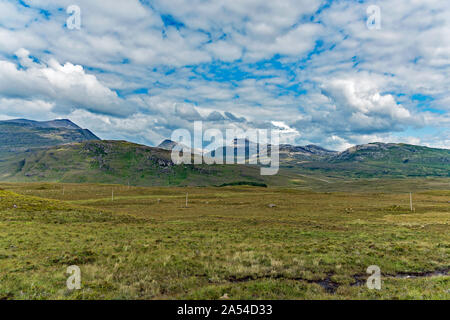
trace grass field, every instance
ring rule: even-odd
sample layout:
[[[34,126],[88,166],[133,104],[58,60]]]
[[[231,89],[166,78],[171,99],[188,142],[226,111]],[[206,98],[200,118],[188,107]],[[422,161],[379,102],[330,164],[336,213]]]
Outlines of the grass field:
[[[450,299],[450,179],[430,180],[349,181],[344,184],[333,181],[321,181],[322,192],[301,187],[303,177],[298,178],[299,189],[246,187],[161,188],[155,187],[143,188],[114,185],[37,183],[31,184],[0,183],[0,299],[219,299],[225,295],[231,299]],[[369,265],[379,265],[382,273],[382,290],[369,290],[365,284],[367,277],[366,270]],[[70,291],[66,287],[66,270],[72,264],[81,268],[82,289]],[[413,190],[414,212],[409,209],[409,190]],[[188,207],[185,206],[187,191],[189,195]]]

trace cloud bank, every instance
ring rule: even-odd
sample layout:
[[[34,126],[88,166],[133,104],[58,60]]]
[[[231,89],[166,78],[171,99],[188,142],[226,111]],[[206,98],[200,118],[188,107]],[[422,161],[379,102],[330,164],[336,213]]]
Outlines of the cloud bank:
[[[381,30],[368,30],[366,9],[373,1],[338,1],[301,0],[271,1],[183,0],[157,1],[119,0],[106,2],[97,0],[81,0],[76,3],[81,8],[81,30],[69,30],[66,25],[67,9],[74,1],[25,0],[16,2],[0,0],[0,118],[24,117],[36,119],[69,118],[106,139],[123,139],[153,145],[168,137],[175,128],[191,128],[193,121],[203,120],[206,127],[225,128],[233,126],[245,129],[276,126],[286,132],[286,141],[299,144],[315,143],[329,148],[342,150],[350,145],[375,141],[415,143],[448,148],[450,144],[450,38],[450,4],[443,1],[380,0],[375,3],[381,10]]]

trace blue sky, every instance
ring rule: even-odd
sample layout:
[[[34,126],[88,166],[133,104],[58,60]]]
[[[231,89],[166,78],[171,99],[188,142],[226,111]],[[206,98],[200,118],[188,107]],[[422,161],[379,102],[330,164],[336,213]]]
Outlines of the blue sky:
[[[255,0],[170,0],[158,1],[114,0],[10,1],[0,0],[0,118],[7,119],[20,117],[41,120],[68,118],[105,139],[124,139],[153,146],[169,136],[174,129],[192,127],[193,121],[202,119],[205,128],[276,128],[282,131],[282,141],[302,145],[313,143],[339,151],[353,145],[377,141],[413,143],[437,147],[450,148],[450,37],[450,4],[438,0],[356,1],[289,0],[272,2]],[[69,15],[65,10],[71,5],[78,5],[81,11],[81,30],[68,30],[66,23]],[[380,7],[381,29],[369,29],[366,24],[368,18],[367,9],[371,4]]]

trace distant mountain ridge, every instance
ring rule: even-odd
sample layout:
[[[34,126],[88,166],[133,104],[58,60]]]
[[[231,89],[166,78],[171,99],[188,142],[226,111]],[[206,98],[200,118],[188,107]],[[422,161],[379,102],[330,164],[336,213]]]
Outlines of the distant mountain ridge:
[[[296,146],[288,144],[281,144],[279,147],[280,151],[291,152],[319,155],[324,156],[329,156],[334,155],[339,153],[339,152],[326,149],[322,147],[316,145]]]
[[[169,139],[166,139],[162,141],[157,147],[158,148],[166,150],[171,151],[176,147],[178,146],[180,149],[182,148],[188,152],[192,152],[196,154],[202,154],[202,150],[191,149],[188,147],[180,143],[173,141]]]
[[[87,129],[83,129],[69,120],[65,119],[39,122],[25,119],[12,120],[0,121],[0,179],[10,181],[52,181],[75,182],[129,183],[137,185],[218,185],[226,183],[235,183],[250,182],[270,184],[275,181],[279,185],[288,185],[306,175],[335,178],[422,177],[450,177],[450,150],[403,144],[377,142],[352,147],[342,152],[332,151],[315,145],[297,146],[286,144],[279,145],[280,175],[275,177],[261,177],[258,165],[176,165],[172,162],[170,149],[180,144],[168,139],[164,140],[158,147],[150,147],[123,141],[103,141]],[[243,147],[246,159],[259,156],[256,151],[266,148],[270,154],[272,146],[261,146],[244,139],[235,139],[232,146],[224,147],[223,152],[233,152],[236,161],[238,157],[236,147]],[[214,152],[204,154],[205,157],[213,156]]]
[[[329,150],[316,145],[296,146],[289,144],[280,144],[278,147],[281,161],[292,158],[299,160],[318,160],[333,156],[338,154],[338,152]],[[206,154],[208,155],[206,156],[215,157],[216,153],[221,151],[225,160],[227,153],[234,153],[234,159],[243,158],[238,156],[238,149],[245,150],[245,158],[250,159],[261,158],[264,153],[270,154],[272,147],[270,144],[266,145],[262,145],[251,141],[247,139],[234,139],[232,144],[212,151]]]
[[[270,178],[261,177],[259,168],[254,166],[200,165],[175,165],[171,159],[171,152],[164,149],[140,145],[125,141],[87,141],[37,149],[30,152],[18,153],[16,158],[5,161],[0,161],[0,181],[18,181],[27,182],[48,181],[74,183],[106,183],[139,185],[143,186],[202,185],[219,185],[241,181],[249,181],[262,184]]]
[[[62,119],[47,121],[36,121],[23,119],[8,120],[0,121],[0,157],[5,156],[9,156],[14,153],[33,149],[58,145],[69,143],[86,141],[91,140],[101,140],[88,129],[83,129],[68,119]]]
[[[176,142],[169,139],[167,139],[163,141],[156,147],[167,150],[171,150],[176,146],[180,144]]]
[[[301,163],[302,168],[310,171],[319,172],[325,174],[338,173],[344,176],[358,178],[395,177],[420,177],[431,176],[450,177],[450,149],[445,149],[431,148],[427,147],[400,143],[387,143],[375,142],[370,144],[358,145],[350,148],[333,156],[325,158],[321,161],[314,161]],[[287,165],[294,167],[300,164],[291,162]]]
[[[411,145],[399,143],[387,143],[376,142],[367,144],[354,146],[342,152],[332,151],[315,145],[299,146],[284,144],[279,145],[279,155],[280,167],[288,170],[293,173],[306,172],[332,176],[342,176],[356,178],[391,177],[404,177],[429,176],[450,177],[450,150]],[[204,157],[214,158],[222,152],[223,163],[226,163],[227,153],[233,154],[232,158],[235,162],[244,163],[254,163],[258,160],[269,160],[272,145],[259,145],[246,139],[234,139],[230,145],[205,153]],[[169,151],[177,143],[172,141],[168,140],[164,142]]]
[[[25,119],[11,119],[13,120],[8,120],[0,121],[0,123],[6,123],[19,124],[28,125],[33,127],[44,128],[53,128],[78,129],[83,129],[68,119],[59,119],[47,121],[37,121]]]

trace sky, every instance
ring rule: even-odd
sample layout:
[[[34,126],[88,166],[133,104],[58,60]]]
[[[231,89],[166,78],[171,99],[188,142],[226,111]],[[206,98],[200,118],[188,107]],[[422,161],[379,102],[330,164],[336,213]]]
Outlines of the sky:
[[[56,0],[0,0],[0,119],[24,118],[36,120],[67,118],[105,139],[120,139],[153,146],[170,137],[175,128],[192,128],[194,121],[203,121],[204,128],[276,129],[282,133],[282,142],[300,145],[316,144],[334,150],[343,150],[353,145],[374,142],[402,142],[450,149],[450,2],[439,0],[381,0],[377,1],[335,0],[154,0]],[[66,9],[73,5],[80,8],[80,29],[73,28],[75,13]],[[373,4],[379,8],[379,17],[367,10]]]

